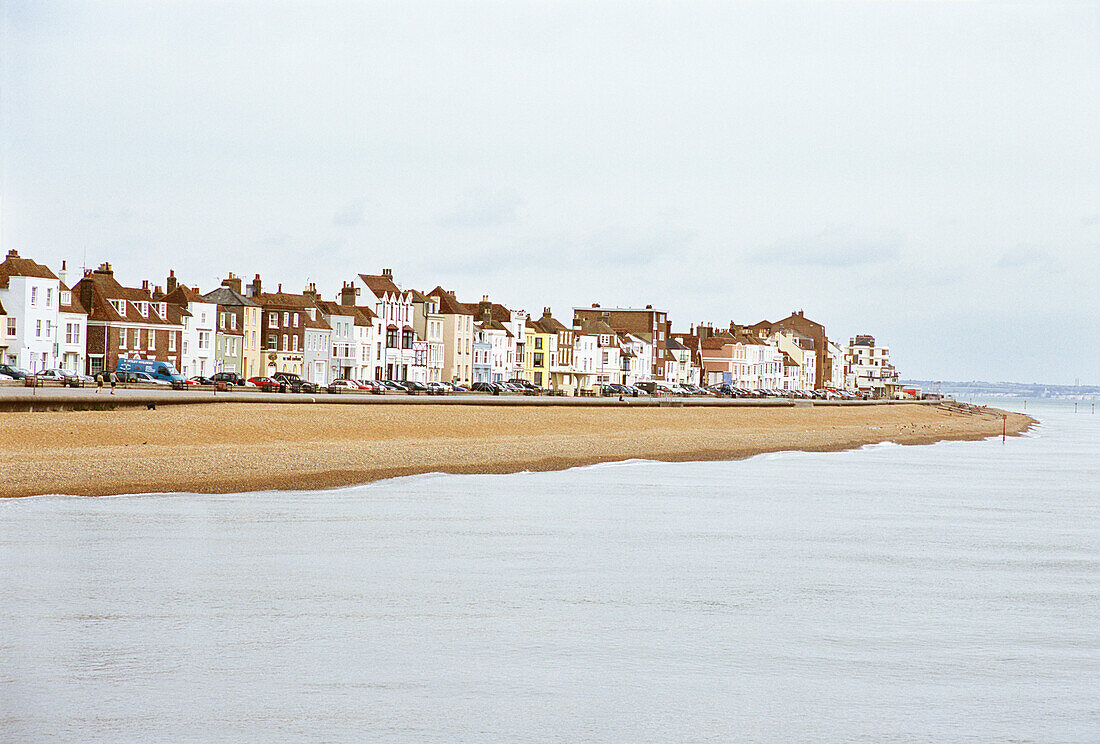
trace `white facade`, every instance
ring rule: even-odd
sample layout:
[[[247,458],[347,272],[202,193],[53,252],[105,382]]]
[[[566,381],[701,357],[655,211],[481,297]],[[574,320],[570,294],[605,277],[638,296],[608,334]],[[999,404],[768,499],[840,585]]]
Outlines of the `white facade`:
[[[198,375],[209,376],[218,371],[215,367],[216,351],[215,340],[217,312],[217,304],[190,302],[185,306],[191,316],[183,315],[183,325],[182,346],[179,371],[185,378]]]
[[[6,316],[0,322],[0,361],[33,372],[59,367],[72,372],[83,373],[86,353],[87,315],[72,308],[73,294],[51,270],[31,260],[20,258],[16,251],[9,251],[0,274],[0,304],[5,308]]]

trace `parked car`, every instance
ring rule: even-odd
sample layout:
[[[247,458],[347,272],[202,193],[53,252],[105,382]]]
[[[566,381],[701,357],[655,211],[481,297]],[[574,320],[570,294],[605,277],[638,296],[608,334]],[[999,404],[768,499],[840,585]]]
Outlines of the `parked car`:
[[[338,393],[346,391],[353,392],[359,392],[361,386],[356,381],[347,379],[337,379],[328,384],[328,393]]]
[[[75,387],[82,386],[85,381],[84,376],[59,368],[53,368],[44,370],[35,374],[39,380],[43,380],[59,382],[64,386]]]
[[[275,380],[285,385],[286,389],[291,392],[312,393],[318,392],[319,388],[316,384],[303,379],[297,374],[285,372],[278,372],[270,376]]]
[[[173,382],[148,374],[150,373],[139,371],[126,372],[126,382],[134,383],[151,384],[166,387],[173,386]]]
[[[22,379],[32,374],[31,372],[23,368],[12,365],[4,364],[0,364],[0,372],[12,379]]]
[[[442,395],[446,394],[450,391],[448,387],[442,383],[433,381],[426,384],[427,394]]]
[[[492,394],[499,394],[501,390],[496,383],[481,381],[473,383],[470,388],[472,392],[476,392]]]
[[[222,382],[230,385],[243,386],[247,386],[247,381],[240,374],[232,372],[218,372],[211,376],[211,380],[215,383]]]
[[[211,378],[197,375],[189,378],[184,382],[189,385],[211,385],[215,383]]]
[[[285,392],[287,388],[285,384],[269,377],[251,377],[247,382],[260,389],[265,392]]]

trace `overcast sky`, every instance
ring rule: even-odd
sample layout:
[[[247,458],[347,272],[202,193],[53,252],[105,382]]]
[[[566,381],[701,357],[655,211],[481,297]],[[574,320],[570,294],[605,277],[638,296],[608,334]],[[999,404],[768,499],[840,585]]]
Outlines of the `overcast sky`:
[[[0,2],[0,122],[3,134],[0,246],[57,267],[112,262],[123,283],[162,282],[169,269],[207,292],[230,271],[300,292],[308,279],[332,298],[345,278],[391,267],[400,285],[426,290],[440,284],[470,301],[485,295],[536,314],[546,305],[565,321],[573,305],[655,305],[668,310],[679,331],[698,321],[753,323],[803,309],[839,340],[867,332],[888,346],[904,377],[1100,383],[1100,4],[877,2],[828,3],[552,2],[444,3]]]

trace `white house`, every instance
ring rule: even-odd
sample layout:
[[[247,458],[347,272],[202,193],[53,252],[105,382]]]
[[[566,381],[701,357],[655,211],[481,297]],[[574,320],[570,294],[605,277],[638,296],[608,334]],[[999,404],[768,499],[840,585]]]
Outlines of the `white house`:
[[[0,305],[7,311],[0,332],[0,361],[35,372],[59,366],[74,372],[84,372],[87,318],[86,311],[70,289],[49,268],[30,259],[22,258],[12,249],[0,265]]]
[[[216,332],[218,313],[217,304],[208,302],[197,288],[191,288],[179,283],[172,270],[166,280],[165,293],[154,291],[153,300],[162,300],[185,310],[190,314],[183,313],[183,331],[179,370],[185,378],[193,376],[209,376],[218,372],[217,365]]]
[[[375,317],[372,321],[374,328],[374,337],[380,345],[381,352],[375,363],[374,379],[403,381],[407,380],[425,382],[427,377],[426,354],[422,360],[418,358],[414,323],[413,292],[401,290],[394,282],[391,269],[384,269],[380,275],[359,274],[352,282],[351,287],[358,290],[362,301],[374,311]]]

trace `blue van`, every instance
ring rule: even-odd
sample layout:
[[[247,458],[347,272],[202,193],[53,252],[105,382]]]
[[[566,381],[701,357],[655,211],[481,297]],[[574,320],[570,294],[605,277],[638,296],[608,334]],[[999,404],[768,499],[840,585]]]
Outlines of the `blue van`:
[[[128,359],[119,359],[115,370],[120,380],[126,381],[131,373],[144,372],[155,378],[169,382],[173,387],[178,389],[186,387],[184,379],[171,363],[154,360]]]

